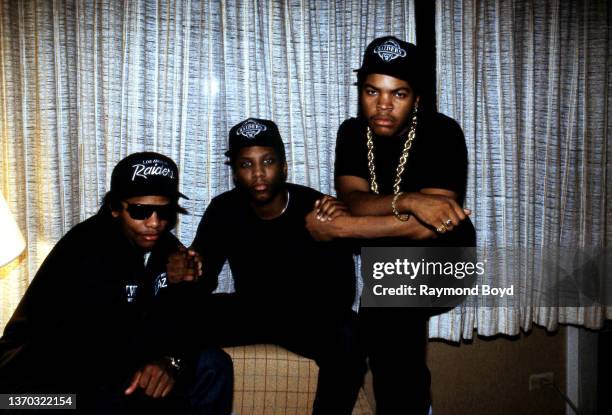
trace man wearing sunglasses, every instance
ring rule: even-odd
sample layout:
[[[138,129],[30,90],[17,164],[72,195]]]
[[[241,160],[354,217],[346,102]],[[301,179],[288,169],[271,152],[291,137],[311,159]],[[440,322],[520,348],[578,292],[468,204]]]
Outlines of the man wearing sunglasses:
[[[83,413],[105,414],[144,413],[213,414],[226,415],[231,412],[232,367],[230,358],[217,348],[192,353],[176,341],[173,295],[168,295],[165,269],[169,253],[175,251],[180,243],[170,232],[177,220],[177,213],[186,213],[177,200],[184,195],[178,191],[178,168],[172,160],[158,153],[145,152],[132,154],[119,162],[112,172],[110,191],[106,195],[98,214],[75,226],[59,241],[40,268],[10,321],[0,342],[0,393],[76,393],[76,408]]]

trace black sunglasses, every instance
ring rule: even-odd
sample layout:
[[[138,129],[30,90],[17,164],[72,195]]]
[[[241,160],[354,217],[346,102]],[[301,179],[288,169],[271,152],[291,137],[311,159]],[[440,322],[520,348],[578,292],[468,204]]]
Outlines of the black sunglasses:
[[[144,220],[149,218],[152,216],[153,212],[157,212],[157,216],[159,220],[169,220],[176,214],[176,210],[175,206],[170,204],[162,205],[136,204],[127,204],[127,211],[132,219],[137,220]]]

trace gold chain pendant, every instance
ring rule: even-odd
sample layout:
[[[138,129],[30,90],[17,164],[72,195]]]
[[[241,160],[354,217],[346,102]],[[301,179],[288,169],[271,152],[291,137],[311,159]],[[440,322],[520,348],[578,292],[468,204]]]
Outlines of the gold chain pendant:
[[[393,187],[393,194],[396,195],[400,192],[400,186],[402,178],[411,148],[416,134],[417,118],[417,106],[415,104],[409,132],[402,151],[396,171],[396,176]],[[379,194],[378,186],[375,169],[373,134],[371,129],[368,125],[367,130],[367,143],[368,155],[367,153],[370,182],[370,188],[373,193]]]

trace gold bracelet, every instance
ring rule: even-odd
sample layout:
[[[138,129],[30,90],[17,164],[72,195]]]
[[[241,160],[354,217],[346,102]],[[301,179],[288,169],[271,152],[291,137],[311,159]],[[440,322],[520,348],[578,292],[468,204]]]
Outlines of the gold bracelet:
[[[411,215],[407,214],[400,214],[400,213],[397,208],[396,204],[398,199],[405,192],[399,192],[393,197],[391,206],[392,208],[393,213],[399,221],[408,221]]]

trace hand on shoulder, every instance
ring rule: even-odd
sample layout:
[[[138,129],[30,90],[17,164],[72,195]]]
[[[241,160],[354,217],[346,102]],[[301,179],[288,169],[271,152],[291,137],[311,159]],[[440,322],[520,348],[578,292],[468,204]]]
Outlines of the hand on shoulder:
[[[184,281],[197,281],[202,275],[202,261],[200,255],[195,251],[181,246],[178,251],[169,256],[167,266],[167,270],[168,280],[172,283],[176,283]]]

